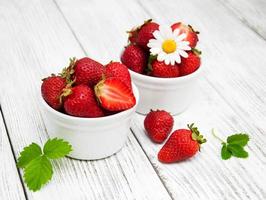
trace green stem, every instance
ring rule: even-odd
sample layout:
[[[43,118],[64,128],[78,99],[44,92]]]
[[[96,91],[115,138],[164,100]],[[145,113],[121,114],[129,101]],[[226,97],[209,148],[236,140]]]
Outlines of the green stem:
[[[219,137],[215,134],[215,131],[213,127],[212,131],[212,135],[217,139],[223,144],[226,144],[226,142],[224,141]]]

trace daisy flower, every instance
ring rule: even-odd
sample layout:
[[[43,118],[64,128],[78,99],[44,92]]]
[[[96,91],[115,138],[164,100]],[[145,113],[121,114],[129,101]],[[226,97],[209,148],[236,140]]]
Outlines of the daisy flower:
[[[158,55],[157,58],[158,61],[164,61],[166,65],[170,65],[168,64],[174,65],[176,61],[177,64],[181,63],[181,56],[185,58],[187,58],[188,57],[187,50],[191,50],[191,48],[188,41],[183,41],[186,37],[186,33],[179,34],[181,30],[177,29],[176,28],[173,32],[170,27],[166,26],[161,26],[160,25],[159,30],[154,31],[153,35],[156,39],[150,39],[148,45],[147,45],[150,49],[151,55]]]

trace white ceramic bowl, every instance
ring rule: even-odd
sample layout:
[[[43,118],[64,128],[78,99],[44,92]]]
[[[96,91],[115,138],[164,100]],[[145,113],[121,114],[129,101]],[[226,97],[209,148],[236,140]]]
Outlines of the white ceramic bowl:
[[[197,81],[200,76],[202,70],[202,66],[197,70],[193,73],[189,75],[175,78],[160,78],[143,75],[130,70],[131,77],[134,83],[139,89],[140,98],[139,103],[137,107],[137,112],[141,114],[147,114],[151,109],[155,110],[158,109],[162,109],[167,111],[174,115],[179,114],[186,110],[193,100],[194,102],[196,98]]]
[[[51,137],[56,137],[61,138],[67,141],[72,144],[73,150],[69,156],[73,158],[84,160],[91,160],[104,158],[109,156],[115,153],[121,149],[126,142],[127,136],[130,131],[130,127],[131,121],[136,109],[136,107],[139,101],[139,94],[138,90],[133,83],[133,91],[136,98],[136,105],[130,109],[121,112],[116,114],[104,117],[98,118],[87,118],[75,117],[64,114],[57,111],[52,108],[41,98],[43,115],[45,123],[48,133]]]

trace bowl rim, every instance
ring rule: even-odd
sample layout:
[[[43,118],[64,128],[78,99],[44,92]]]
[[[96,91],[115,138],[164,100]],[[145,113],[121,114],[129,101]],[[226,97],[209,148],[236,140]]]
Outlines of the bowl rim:
[[[78,117],[65,114],[58,111],[49,106],[45,100],[43,98],[41,94],[40,96],[41,102],[44,108],[54,115],[55,115],[66,120],[80,121],[85,122],[96,122],[108,120],[114,120],[126,115],[131,112],[135,110],[139,102],[139,91],[135,84],[132,81],[132,87],[134,95],[136,99],[136,104],[131,108],[120,112],[112,115],[95,118]]]

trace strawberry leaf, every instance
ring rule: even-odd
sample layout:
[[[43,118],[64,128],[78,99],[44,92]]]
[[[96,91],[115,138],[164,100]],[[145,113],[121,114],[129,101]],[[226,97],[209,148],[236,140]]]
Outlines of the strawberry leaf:
[[[226,144],[225,143],[222,147],[221,152],[221,156],[223,160],[227,160],[227,159],[231,158],[232,154],[228,149]]]
[[[232,154],[234,156],[240,158],[247,158],[248,156],[248,152],[246,152],[242,146],[234,144],[228,144],[227,149],[228,147],[228,149]]]
[[[28,164],[34,159],[41,155],[42,153],[41,147],[37,144],[35,143],[33,143],[31,144],[23,149],[24,150],[20,153],[20,157],[18,159],[17,165],[19,168],[23,168]]]
[[[55,138],[54,139],[50,139],[46,142],[44,146],[43,153],[41,148],[38,144],[34,143],[24,148],[20,155],[18,161],[17,166],[24,169],[24,180],[30,190],[35,191],[39,190],[45,184],[52,178],[53,172],[51,161],[48,159],[55,159],[63,157],[67,155],[72,150],[72,146],[67,142],[61,139]]]
[[[220,138],[215,134],[214,129],[212,131],[213,136],[221,142],[222,146],[221,152],[221,156],[223,160],[226,160],[232,157],[233,156],[239,158],[246,158],[249,156],[248,152],[244,150],[244,146],[247,145],[247,144],[249,140],[249,136],[246,134],[241,134],[243,133],[231,135],[227,138],[226,142]]]
[[[51,163],[44,154],[32,160],[26,167],[24,173],[24,178],[25,182],[30,190],[35,191],[40,190],[41,187],[49,181],[52,177],[53,172]]]
[[[56,159],[61,158],[65,156],[71,152],[72,150],[72,146],[67,142],[61,139],[55,138],[54,139],[50,139],[45,143],[43,151],[44,151],[44,155],[51,159]]]
[[[227,138],[227,143],[231,144],[235,144],[239,145],[243,147],[246,145],[247,145],[247,144],[249,140],[249,136],[247,134],[243,134],[242,133],[238,134],[232,135]]]

